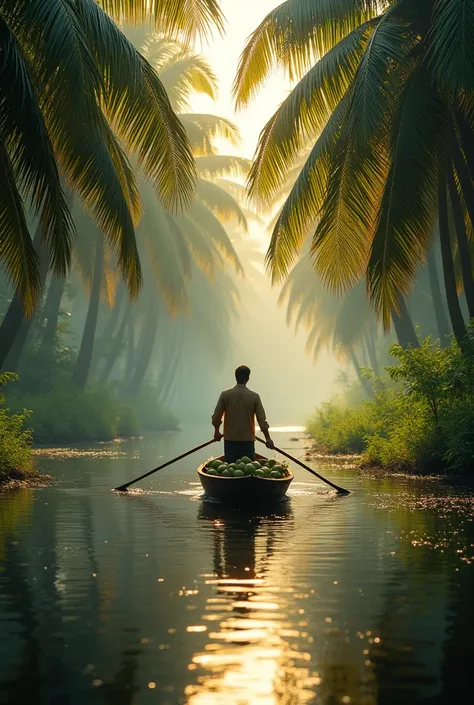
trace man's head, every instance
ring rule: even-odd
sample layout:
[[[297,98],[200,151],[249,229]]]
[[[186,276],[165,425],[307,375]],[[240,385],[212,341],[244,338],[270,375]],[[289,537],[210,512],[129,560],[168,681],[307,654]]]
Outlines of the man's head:
[[[238,384],[245,384],[249,381],[250,373],[250,368],[244,365],[241,365],[235,369],[235,377]]]

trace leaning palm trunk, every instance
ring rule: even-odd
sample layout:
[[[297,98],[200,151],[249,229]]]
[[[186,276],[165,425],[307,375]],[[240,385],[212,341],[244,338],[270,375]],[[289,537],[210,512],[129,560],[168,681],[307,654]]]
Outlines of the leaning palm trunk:
[[[366,377],[364,377],[359,361],[355,352],[351,346],[349,353],[350,358],[353,366],[355,370],[360,383],[367,395],[367,396],[372,397],[373,395],[373,390],[371,385]]]
[[[0,371],[8,369],[12,371],[16,370],[26,341],[30,330],[32,319],[26,317],[22,298],[19,292],[16,291],[0,327]],[[38,223],[33,240],[33,247],[40,256],[40,260],[39,273],[41,281],[44,284],[47,274],[49,262],[48,253],[42,245],[43,232],[41,223]]]
[[[455,273],[452,252],[449,227],[445,171],[440,159],[438,178],[438,198],[439,220],[439,229],[444,279],[449,313],[454,334],[461,349],[465,349],[465,344],[467,332],[457,294]]]
[[[103,331],[94,347],[94,353],[91,365],[91,374],[94,375],[101,361],[110,349],[113,343],[115,331],[119,322],[126,291],[124,286],[120,281],[118,288],[113,307]]]
[[[427,252],[427,266],[431,295],[440,341],[441,347],[446,347],[448,343],[447,338],[451,331],[445,309],[440,285],[437,266],[435,253],[432,246]]]
[[[448,167],[447,174],[447,180],[452,209],[453,218],[457,237],[460,259],[463,285],[470,318],[474,318],[474,279],[473,277],[469,243],[467,235],[465,222],[458,191],[452,170]]]
[[[43,316],[46,320],[42,342],[42,348],[45,350],[52,350],[55,340],[60,312],[61,303],[66,285],[66,277],[60,278],[53,275],[49,287],[43,312]]]
[[[125,392],[127,396],[133,396],[138,393],[143,382],[149,366],[156,338],[158,317],[155,311],[152,310],[151,316],[144,321],[141,333],[138,341],[136,361],[135,367],[126,388]]]
[[[111,341],[110,347],[106,355],[103,369],[99,380],[104,383],[107,382],[123,349],[123,343],[127,326],[132,312],[131,304],[127,302],[126,308],[123,314],[122,319],[117,332]]]
[[[97,232],[96,239],[94,268],[90,298],[88,310],[80,347],[73,376],[73,380],[80,389],[84,389],[88,379],[92,358],[97,324],[101,287],[104,269],[104,243],[102,233]]]
[[[401,346],[405,348],[413,347],[414,348],[419,347],[419,341],[409,312],[405,300],[402,296],[399,296],[398,306],[400,307],[398,312],[394,307],[392,310],[392,319],[398,340]]]

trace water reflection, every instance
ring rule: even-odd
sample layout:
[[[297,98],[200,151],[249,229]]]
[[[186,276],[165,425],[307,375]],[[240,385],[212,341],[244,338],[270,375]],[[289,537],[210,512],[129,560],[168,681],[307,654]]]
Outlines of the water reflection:
[[[294,528],[294,518],[291,502],[285,502],[269,515],[264,517],[228,510],[218,505],[202,504],[198,519],[211,526],[214,576],[207,576],[206,583],[215,587],[212,596],[208,598],[201,619],[208,629],[208,643],[193,656],[189,669],[193,674],[193,680],[185,690],[189,705],[216,705],[222,703],[251,703],[255,705],[296,702],[303,703],[313,697],[312,684],[317,681],[317,676],[312,677],[308,667],[309,654],[289,641],[300,638],[300,631],[289,622],[285,609],[293,589],[284,579],[279,569]]]
[[[219,505],[201,502],[194,461],[156,479],[156,490],[122,496],[108,490],[132,474],[119,460],[86,458],[81,466],[67,459],[59,468],[60,483],[54,487],[3,494],[0,503],[0,705],[44,702],[48,705],[219,705],[296,705],[307,702],[326,705],[447,705],[465,701],[471,685],[474,558],[473,495],[424,483],[366,479],[350,498],[338,498],[300,475],[292,485],[292,500],[268,515],[233,511]],[[149,456],[165,453],[152,446]],[[346,485],[347,476],[333,478]]]

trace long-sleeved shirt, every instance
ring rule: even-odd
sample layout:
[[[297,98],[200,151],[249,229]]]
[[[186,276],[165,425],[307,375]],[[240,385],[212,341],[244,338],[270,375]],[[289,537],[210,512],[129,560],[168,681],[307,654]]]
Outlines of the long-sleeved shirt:
[[[215,427],[219,426],[224,415],[224,439],[232,441],[255,441],[255,416],[260,428],[264,433],[270,427],[266,419],[266,415],[259,395],[242,384],[238,384],[234,387],[223,391],[218,400],[212,419],[212,423]]]

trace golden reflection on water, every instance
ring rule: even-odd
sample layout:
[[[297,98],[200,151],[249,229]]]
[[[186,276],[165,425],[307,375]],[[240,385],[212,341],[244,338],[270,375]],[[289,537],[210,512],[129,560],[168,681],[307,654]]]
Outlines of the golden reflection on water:
[[[185,690],[188,705],[281,705],[307,702],[315,697],[314,687],[320,683],[318,674],[311,671],[309,653],[295,648],[294,640],[302,635],[286,621],[285,601],[293,591],[285,582],[285,577],[279,568],[279,560],[276,554],[283,522],[287,524],[292,521],[291,509],[287,508],[271,519],[252,518],[245,522],[237,523],[230,518],[223,519],[218,509],[207,508],[202,511],[201,518],[211,523],[215,574],[204,581],[213,588],[213,595],[207,599],[202,621],[209,625],[208,640],[203,649],[195,653],[188,667],[194,678]]]

